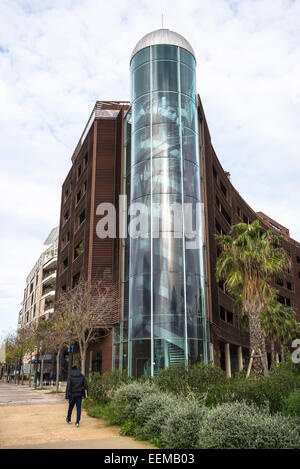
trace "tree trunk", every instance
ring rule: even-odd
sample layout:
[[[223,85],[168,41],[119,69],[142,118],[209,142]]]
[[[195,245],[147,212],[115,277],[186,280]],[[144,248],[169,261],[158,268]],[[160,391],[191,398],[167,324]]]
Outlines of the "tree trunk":
[[[253,363],[253,368],[255,372],[259,375],[268,375],[268,367],[266,353],[265,341],[260,320],[259,315],[256,311],[254,312],[249,312],[249,326],[250,346],[250,350],[254,350]]]
[[[30,359],[29,372],[29,387],[31,387],[31,381],[32,365],[32,358]]]
[[[283,362],[284,364],[285,360],[285,355],[284,348],[284,344],[281,344],[281,362]]]
[[[23,359],[21,363],[21,368],[20,373],[21,371],[21,385],[24,385],[24,366]]]
[[[60,356],[61,350],[60,348],[57,352],[56,361],[56,388],[57,392],[59,388],[59,379],[60,363]]]
[[[42,355],[41,358],[41,363],[40,378],[40,387],[43,387],[43,379],[44,363],[44,355]]]
[[[81,355],[81,372],[84,376],[85,374],[86,357],[87,350],[87,346],[85,343],[83,347],[82,346]]]
[[[276,365],[276,359],[275,348],[275,344],[273,339],[272,338],[270,342],[271,346],[271,368],[275,367]]]

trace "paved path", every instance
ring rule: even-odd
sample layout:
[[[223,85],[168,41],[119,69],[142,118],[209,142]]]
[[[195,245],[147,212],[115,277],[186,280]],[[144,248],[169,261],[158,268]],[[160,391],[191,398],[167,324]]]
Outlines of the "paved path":
[[[26,386],[0,383],[0,448],[48,448],[67,449],[71,448],[86,449],[138,449],[155,448],[148,443],[136,441],[132,438],[119,436],[119,427],[108,426],[103,420],[90,418],[83,410],[81,424],[79,428],[66,423],[65,419],[67,410],[67,404],[63,394],[49,394],[49,391],[33,390]]]

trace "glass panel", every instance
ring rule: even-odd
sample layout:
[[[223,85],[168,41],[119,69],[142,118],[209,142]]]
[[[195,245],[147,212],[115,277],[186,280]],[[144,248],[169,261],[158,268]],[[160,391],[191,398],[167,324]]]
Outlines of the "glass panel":
[[[187,51],[186,49],[180,48],[180,61],[188,65],[192,68],[195,68],[195,60],[192,54]]]
[[[181,92],[190,96],[194,99],[196,94],[195,71],[183,64],[180,65],[181,81]]]
[[[199,363],[197,362],[203,361],[204,357],[203,342],[202,340],[197,340],[189,339],[188,342],[188,351],[189,363],[192,364]]]
[[[196,165],[188,161],[184,160],[184,194],[188,196],[192,197],[198,200],[200,200],[200,182],[199,167]]]
[[[151,264],[150,260],[151,244],[150,236],[149,238],[131,238],[130,243],[130,275],[133,275],[147,273],[151,273]]]
[[[183,229],[182,222],[182,201],[180,195],[154,194],[152,199],[153,201],[153,237],[157,237],[159,236],[158,232],[174,232],[174,237],[181,237],[182,229]],[[164,233],[161,235],[165,235],[168,233]]]
[[[133,134],[132,149],[132,165],[150,158],[151,154],[151,145],[150,126],[142,128],[138,130]]]
[[[145,96],[137,99],[134,103],[132,107],[133,111],[133,132],[142,127],[144,127],[150,125],[150,94]]]
[[[151,334],[151,305],[150,301],[151,297],[150,289],[151,285],[151,277],[150,273],[145,275],[138,275],[130,278],[130,317],[132,329],[131,330],[131,339],[140,338],[149,338]]]
[[[177,93],[160,92],[158,93],[153,93],[153,124],[162,123],[179,125],[179,118],[178,97]]]
[[[142,376],[151,376],[151,340],[136,340],[132,342],[132,375],[137,378],[139,378]]]
[[[150,160],[137,164],[132,168],[131,177],[131,200],[134,200],[142,196],[149,195],[151,194],[151,167]]]
[[[159,59],[167,59],[176,60],[176,62],[178,57],[177,54],[177,46],[171,45],[157,45],[152,47],[152,60]]]
[[[130,235],[132,240],[132,235],[136,234],[135,238],[136,237],[140,236],[146,233],[150,233],[151,227],[151,199],[150,195],[145,197],[141,197],[138,199],[131,202],[130,207],[130,214],[128,224],[128,232]]]
[[[196,275],[191,274],[187,272],[186,275],[186,294],[187,312],[188,316],[202,316],[202,303],[201,288],[202,290],[201,281],[201,277]]]
[[[162,271],[173,272],[182,272],[183,266],[183,239],[177,239],[171,236],[167,238],[159,238],[153,239],[153,273],[161,273]]]
[[[182,95],[181,96],[181,114],[182,124],[184,127],[188,127],[196,133],[197,132],[196,111],[196,106],[195,102],[186,96]]]
[[[152,127],[152,154],[153,158],[161,157],[174,158],[180,159],[180,137],[179,126],[175,124],[171,123],[172,124],[154,124]]]
[[[159,158],[152,161],[152,180],[153,194],[158,193],[166,193],[181,194],[181,174],[180,161],[176,159]]]
[[[187,249],[185,250],[186,258],[185,257],[186,272],[193,274],[200,275],[201,273],[201,261],[200,257],[202,252],[198,249]]]
[[[176,366],[184,365],[185,361],[185,355],[184,351],[185,347],[185,343],[183,339],[166,339],[168,340],[160,339],[154,339],[154,375],[158,374],[162,370],[169,367]]]
[[[184,314],[184,298],[183,277],[183,273],[170,273],[166,271],[157,272],[153,277],[153,311],[154,315],[161,314],[171,314],[170,318],[174,314]]]
[[[152,87],[153,91],[178,91],[177,66],[177,62],[165,61],[154,61],[152,64]]]
[[[132,74],[133,97],[132,99],[134,100],[140,96],[150,92],[150,63],[147,63],[136,69]]]
[[[150,61],[150,47],[147,47],[138,52],[133,58],[131,62],[131,70],[133,70],[143,63]]]
[[[194,132],[187,128],[182,127],[182,141],[183,155],[183,159],[191,161],[198,165],[199,165],[198,148],[198,136]]]

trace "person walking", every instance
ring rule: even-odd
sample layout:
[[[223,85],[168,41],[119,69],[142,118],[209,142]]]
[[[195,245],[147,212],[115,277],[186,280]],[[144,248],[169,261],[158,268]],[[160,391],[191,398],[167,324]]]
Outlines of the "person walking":
[[[79,424],[81,415],[81,408],[82,398],[87,396],[88,389],[88,385],[85,377],[80,372],[77,368],[77,366],[72,366],[72,370],[67,382],[66,393],[65,397],[69,402],[68,414],[66,419],[67,423],[71,424],[72,411],[76,403],[77,416],[75,426],[79,428]]]

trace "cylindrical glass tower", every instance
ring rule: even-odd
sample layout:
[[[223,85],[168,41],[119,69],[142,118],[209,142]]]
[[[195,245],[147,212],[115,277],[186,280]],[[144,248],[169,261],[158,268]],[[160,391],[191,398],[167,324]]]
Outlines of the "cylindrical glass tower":
[[[200,161],[199,157],[200,141],[196,100],[195,57],[190,45],[181,35],[164,29],[148,34],[138,43],[133,53],[130,66],[131,80],[131,155],[127,176],[130,186],[129,213],[140,215],[139,234],[129,238],[129,262],[128,283],[129,287],[128,330],[128,361],[129,373],[134,376],[147,375],[153,376],[166,367],[203,360],[207,362],[207,352],[202,245],[201,232],[203,224],[200,183]]]

